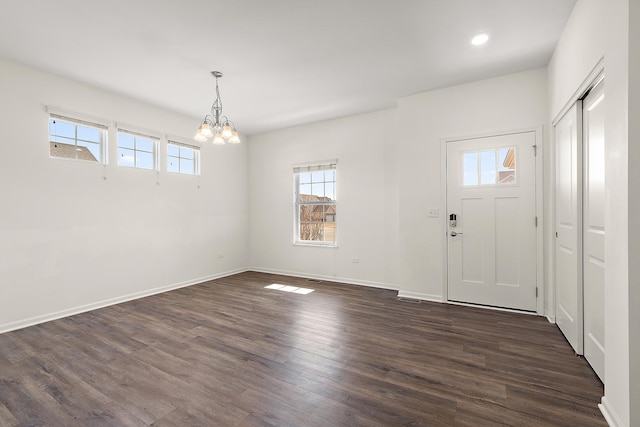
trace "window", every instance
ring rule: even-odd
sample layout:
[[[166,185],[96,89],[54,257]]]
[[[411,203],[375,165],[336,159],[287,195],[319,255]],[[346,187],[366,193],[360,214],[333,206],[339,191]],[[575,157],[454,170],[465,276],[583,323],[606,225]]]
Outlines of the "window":
[[[471,152],[465,152],[462,157],[463,167],[463,185],[466,186],[512,184],[516,182],[516,147],[505,147],[496,149]]]
[[[98,124],[61,116],[54,114],[50,114],[49,127],[50,156],[54,158],[63,158],[95,162],[100,163],[105,163],[104,158],[104,145],[106,130],[106,126]]]
[[[156,155],[158,139],[147,135],[121,130],[118,131],[118,165],[121,166],[153,170],[157,169]]]
[[[167,145],[167,168],[168,172],[195,175],[199,175],[200,171],[199,158],[199,148],[173,141],[169,141]]]
[[[328,246],[336,246],[336,161],[330,163],[310,166],[294,167],[295,187],[295,231],[294,242],[298,244],[304,244]]]

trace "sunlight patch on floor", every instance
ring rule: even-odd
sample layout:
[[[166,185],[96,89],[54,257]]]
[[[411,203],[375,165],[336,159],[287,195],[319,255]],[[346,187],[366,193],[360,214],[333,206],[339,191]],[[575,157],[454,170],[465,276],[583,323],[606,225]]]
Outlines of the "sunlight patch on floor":
[[[286,292],[301,294],[305,295],[310,293],[314,291],[314,289],[304,288],[291,286],[287,285],[277,284],[270,284],[272,285],[265,286],[265,288],[270,289],[278,290]]]

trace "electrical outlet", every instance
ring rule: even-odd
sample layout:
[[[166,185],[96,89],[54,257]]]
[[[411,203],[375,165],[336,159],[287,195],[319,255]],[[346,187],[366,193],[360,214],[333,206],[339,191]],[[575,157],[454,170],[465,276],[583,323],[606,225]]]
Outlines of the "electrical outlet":
[[[352,263],[359,263],[359,257],[353,257],[352,259]]]
[[[439,217],[439,209],[437,208],[430,208],[427,210],[427,214],[429,218],[435,218]]]

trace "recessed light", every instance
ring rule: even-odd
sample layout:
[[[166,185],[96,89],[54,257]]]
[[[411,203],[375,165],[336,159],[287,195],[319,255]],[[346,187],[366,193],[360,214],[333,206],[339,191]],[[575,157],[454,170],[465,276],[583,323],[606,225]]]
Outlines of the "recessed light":
[[[489,35],[485,33],[475,35],[472,39],[471,42],[474,46],[479,46],[485,44],[489,39]]]

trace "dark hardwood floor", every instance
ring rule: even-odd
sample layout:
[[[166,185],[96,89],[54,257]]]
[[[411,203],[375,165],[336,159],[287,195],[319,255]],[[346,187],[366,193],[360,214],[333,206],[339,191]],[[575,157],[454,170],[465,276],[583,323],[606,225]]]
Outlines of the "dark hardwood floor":
[[[249,272],[113,306],[0,335],[0,426],[114,426],[118,425],[197,426],[559,426],[607,426],[597,407],[604,389],[584,359],[576,356],[556,327],[539,317],[434,303],[397,301],[396,292],[327,282],[317,283],[295,278]],[[272,282],[316,289],[307,295],[264,289]]]

